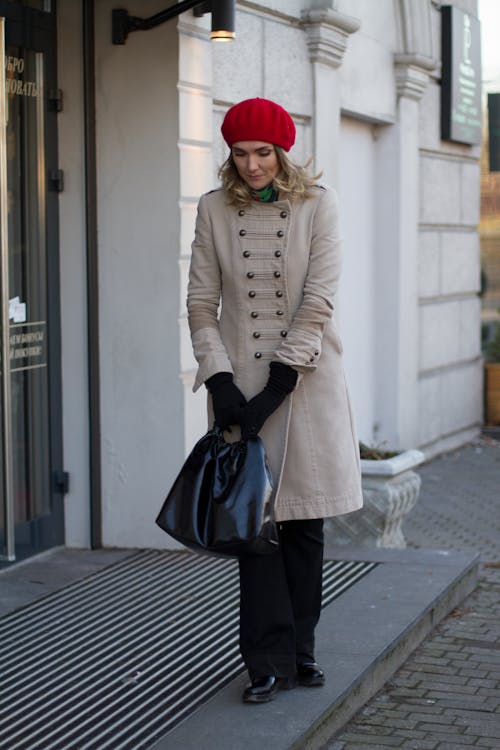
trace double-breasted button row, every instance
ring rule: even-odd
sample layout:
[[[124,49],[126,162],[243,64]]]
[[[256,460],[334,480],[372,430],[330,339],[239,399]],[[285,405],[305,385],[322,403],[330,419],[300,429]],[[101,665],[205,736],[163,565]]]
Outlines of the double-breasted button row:
[[[253,319],[255,319],[259,317],[259,312],[257,311],[251,311],[251,313],[250,314]],[[284,312],[283,310],[279,309],[275,311],[275,314],[278,316],[283,316]]]
[[[242,256],[245,258],[249,258],[251,257],[251,253],[249,250],[245,250],[244,252],[243,250]],[[277,249],[274,253],[274,256],[278,258],[282,257],[282,251],[278,250]]]
[[[251,298],[255,298],[256,294],[256,292],[255,290],[251,290],[248,292],[248,296]],[[281,290],[277,290],[275,293],[276,297],[280,298],[283,297],[283,293]]]
[[[283,219],[287,218],[287,212],[283,210],[283,211],[280,212],[280,217]],[[242,217],[245,215],[245,211],[242,209],[241,208],[238,212],[238,214],[241,218]]]
[[[259,331],[255,331],[254,333],[253,331],[253,336],[255,339],[259,339],[261,337],[261,333]],[[281,330],[280,332],[280,336],[284,339],[287,335],[287,331],[285,330]]]
[[[253,280],[256,284],[261,275],[263,280],[271,275],[273,280],[281,280],[283,276],[283,270],[274,264],[275,268],[266,269],[259,266],[252,268],[245,268],[244,272],[247,279]],[[262,289],[256,287],[247,289],[248,298],[257,302],[261,293],[266,297],[270,293],[280,301],[284,298],[284,289],[269,288],[266,283]],[[285,311],[279,308],[273,310],[250,310],[250,317],[255,321],[261,317],[269,318],[269,313],[278,318],[283,318]],[[243,246],[241,252],[244,259],[253,258],[257,263],[261,263],[260,251]],[[238,233],[241,238],[246,238],[245,242],[251,239],[255,231],[250,227],[245,228],[240,226]],[[266,336],[266,331],[260,330],[251,331],[252,340],[259,341]],[[274,231],[267,235],[270,239],[273,235],[281,240],[285,237],[285,231],[276,227]],[[278,248],[272,250],[273,258],[280,259],[280,266],[285,250]],[[261,351],[254,351],[254,358],[260,360],[265,354]],[[281,210],[279,214],[281,219],[287,219],[288,211]],[[238,217],[243,217],[247,212],[241,208],[238,212]],[[285,329],[278,332],[283,339],[288,335]],[[256,234],[260,235],[260,231],[256,228]],[[250,286],[254,286],[253,282]]]
[[[239,230],[239,235],[242,237],[246,236],[248,230],[242,229]],[[276,236],[280,238],[284,237],[284,232],[283,230],[279,230],[276,232]]]

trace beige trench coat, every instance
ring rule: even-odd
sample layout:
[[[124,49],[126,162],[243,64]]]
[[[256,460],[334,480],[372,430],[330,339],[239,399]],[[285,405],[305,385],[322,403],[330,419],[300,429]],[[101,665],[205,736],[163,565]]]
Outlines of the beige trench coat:
[[[279,200],[273,203],[255,202],[243,210],[227,205],[224,191],[219,189],[202,196],[199,203],[189,279],[187,306],[194,353],[199,366],[193,391],[218,371],[234,372],[234,381],[248,400],[266,385],[270,360],[281,361],[300,372],[296,389],[266,422],[260,434],[264,442],[276,488],[276,520],[307,519],[339,515],[359,509],[362,504],[358,442],[342,365],[342,347],[333,317],[333,300],[340,272],[340,248],[336,195],[330,188],[314,186],[311,197],[302,201]]]

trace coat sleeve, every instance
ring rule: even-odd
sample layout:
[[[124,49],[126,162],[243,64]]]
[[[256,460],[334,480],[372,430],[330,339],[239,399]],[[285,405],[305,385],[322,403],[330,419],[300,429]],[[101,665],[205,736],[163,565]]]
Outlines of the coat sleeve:
[[[194,355],[199,365],[193,388],[195,392],[210,377],[219,371],[234,372],[230,360],[220,335],[218,313],[221,294],[221,274],[213,239],[212,224],[206,202],[206,197],[202,196],[199,203],[195,231],[195,238],[192,244],[192,252],[189,276],[187,301],[188,319]]]
[[[309,260],[307,272],[304,284],[302,300],[294,316],[286,337],[276,351],[273,359],[291,366],[302,374],[315,370],[321,354],[322,339],[325,328],[333,313],[333,299],[337,289],[341,267],[341,243],[339,234],[338,203],[336,194],[331,188],[323,188],[313,220]]]

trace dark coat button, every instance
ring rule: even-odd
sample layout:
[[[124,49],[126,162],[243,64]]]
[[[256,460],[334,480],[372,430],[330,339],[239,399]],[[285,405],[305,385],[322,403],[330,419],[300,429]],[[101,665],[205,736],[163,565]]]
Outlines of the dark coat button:
[[[261,352],[256,352],[254,356],[256,359],[260,359],[262,356]]]
[[[286,330],[282,330],[280,333],[281,337],[285,338],[287,336],[287,332]]]
[[[243,253],[243,257],[247,258],[250,257],[251,254],[250,251],[246,250]]]
[[[284,211],[283,210],[280,214],[280,217],[284,219],[287,217],[287,213]]]
[[[316,351],[314,352],[315,356],[319,356],[319,351]]]
[[[277,233],[277,236],[281,238],[284,236],[284,232],[281,230],[280,229]],[[241,235],[241,232],[240,233]]]
[[[250,291],[249,291],[248,295],[250,298],[254,298],[256,296],[256,292],[252,290]]]
[[[253,335],[253,337],[257,339],[260,338],[261,334],[258,332],[254,332]]]
[[[241,209],[238,211],[238,215],[241,217],[245,215],[245,211]]]
[[[248,278],[252,279],[254,276],[255,275],[254,272],[248,272],[247,275]]]
[[[285,313],[281,310],[277,310],[276,313],[279,316],[281,316]]]
[[[278,251],[275,251],[274,255],[276,256],[274,257],[281,257],[282,254],[280,250],[276,250]]]
[[[314,359],[312,356],[309,361],[312,363],[314,360]]]
[[[239,235],[241,236],[245,236],[247,232],[245,231],[247,230],[242,229],[239,231]]]
[[[281,276],[281,272],[277,271],[274,272],[274,277],[276,278],[280,278]]]
[[[277,290],[279,291],[276,291],[276,295],[277,297],[281,297],[283,296],[283,292],[281,290]]]
[[[253,311],[251,313],[251,317],[253,318],[257,318],[259,314],[257,313],[259,312]]]

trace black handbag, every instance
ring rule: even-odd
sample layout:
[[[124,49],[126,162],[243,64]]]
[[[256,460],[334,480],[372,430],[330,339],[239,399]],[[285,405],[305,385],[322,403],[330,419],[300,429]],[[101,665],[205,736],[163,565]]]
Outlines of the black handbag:
[[[187,458],[168,495],[156,520],[157,524],[172,537],[192,549],[220,555],[236,556],[264,554],[276,551],[278,547],[278,536],[273,514],[274,493],[271,475],[262,441],[258,436],[232,443],[226,442],[221,429],[214,427],[199,440]]]

